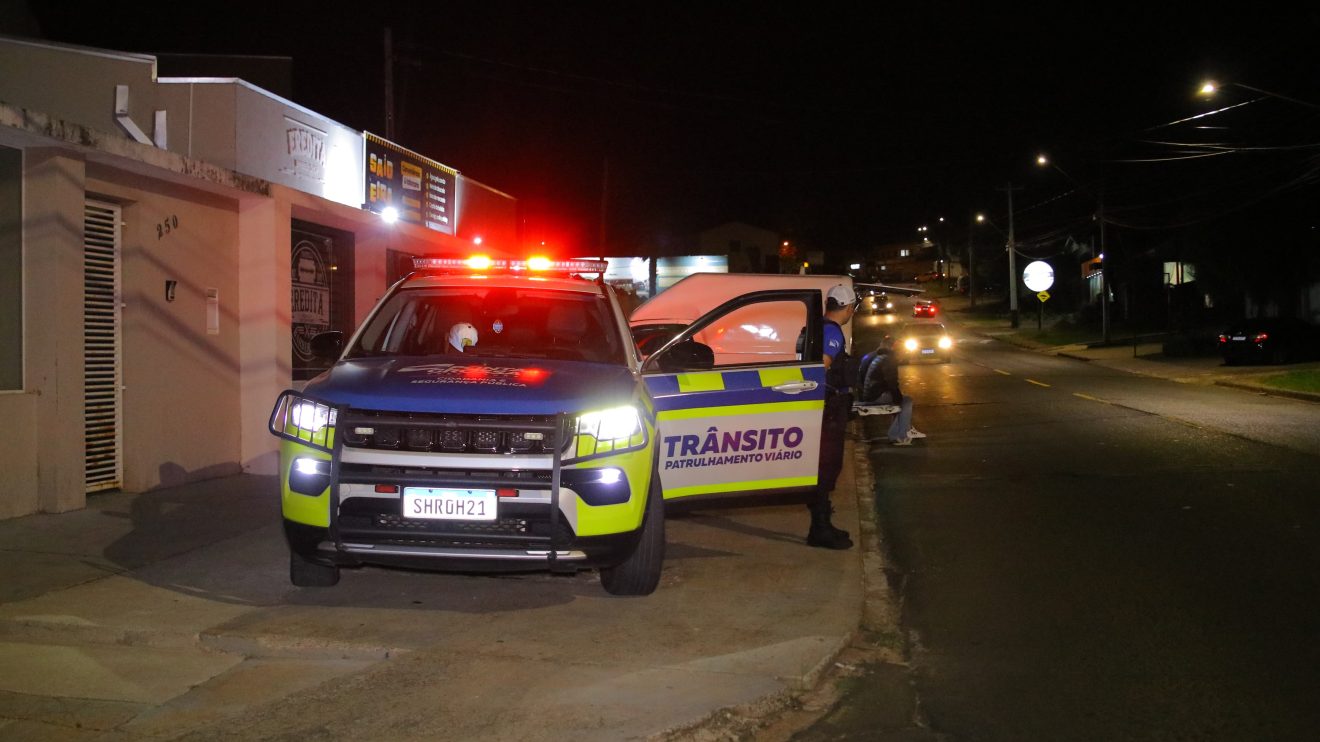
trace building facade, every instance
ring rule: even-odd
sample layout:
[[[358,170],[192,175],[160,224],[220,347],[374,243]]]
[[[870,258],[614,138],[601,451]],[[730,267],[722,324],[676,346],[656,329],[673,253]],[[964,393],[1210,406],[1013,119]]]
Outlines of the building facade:
[[[83,508],[88,494],[113,489],[139,491],[243,471],[274,474],[276,443],[265,427],[276,394],[316,374],[320,367],[307,348],[311,335],[327,329],[352,330],[415,254],[469,251],[477,236],[488,251],[511,250],[516,240],[516,200],[427,158],[374,138],[235,78],[158,78],[153,57],[0,37],[0,417],[9,422],[0,433],[0,517]],[[389,224],[377,213],[396,204],[404,218]]]

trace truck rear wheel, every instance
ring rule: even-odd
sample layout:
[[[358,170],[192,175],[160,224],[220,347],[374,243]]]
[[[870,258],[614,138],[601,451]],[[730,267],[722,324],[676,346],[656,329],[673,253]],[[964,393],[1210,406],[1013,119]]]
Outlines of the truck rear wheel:
[[[665,518],[663,498],[657,473],[653,472],[643,522],[641,536],[632,554],[619,565],[600,569],[600,580],[603,587],[609,594],[621,596],[639,596],[652,594],[658,585],[663,567],[665,544]]]
[[[290,551],[290,579],[292,584],[299,587],[328,587],[336,585],[339,580],[339,566],[318,563],[307,559],[294,552]]]

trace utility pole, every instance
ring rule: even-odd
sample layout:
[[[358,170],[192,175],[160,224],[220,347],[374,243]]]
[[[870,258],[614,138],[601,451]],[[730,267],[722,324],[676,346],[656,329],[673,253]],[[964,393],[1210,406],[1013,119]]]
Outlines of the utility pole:
[[[968,305],[972,308],[976,308],[976,278],[974,258],[974,238],[976,219],[975,213],[969,217],[969,225],[967,249],[968,262],[969,294],[970,300]]]
[[[1110,285],[1109,272],[1109,259],[1106,248],[1106,228],[1104,204],[1104,182],[1102,173],[1099,190],[1098,207],[1099,233],[1101,264],[1101,291],[1102,337],[1103,343],[1107,346],[1111,340],[1111,329],[1109,299],[1109,289]]]
[[[384,76],[383,81],[385,116],[384,129],[385,139],[394,141],[394,104],[393,75],[393,60],[392,31],[390,27],[385,27],[383,43],[384,47]]]
[[[608,156],[603,160],[602,183],[601,190],[599,234],[599,252],[600,256],[604,257],[606,248],[607,232],[608,195],[609,189],[609,171]]]
[[[1006,192],[1008,203],[1008,285],[1010,307],[1011,327],[1015,329],[1019,327],[1019,316],[1017,282],[1015,234],[1014,228],[1013,191],[1023,189],[1019,186],[1015,188],[1009,181],[1005,187],[998,189]]]

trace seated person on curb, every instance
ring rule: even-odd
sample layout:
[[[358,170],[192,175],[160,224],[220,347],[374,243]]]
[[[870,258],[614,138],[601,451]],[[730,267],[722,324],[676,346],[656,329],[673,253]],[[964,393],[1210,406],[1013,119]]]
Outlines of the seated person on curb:
[[[913,401],[911,397],[902,393],[899,384],[897,360],[894,350],[895,337],[887,333],[882,338],[877,349],[862,359],[859,370],[861,385],[860,401],[864,404],[892,404],[900,406],[888,431],[888,438],[895,446],[909,446],[914,438],[927,438],[925,434],[915,429],[911,424]]]

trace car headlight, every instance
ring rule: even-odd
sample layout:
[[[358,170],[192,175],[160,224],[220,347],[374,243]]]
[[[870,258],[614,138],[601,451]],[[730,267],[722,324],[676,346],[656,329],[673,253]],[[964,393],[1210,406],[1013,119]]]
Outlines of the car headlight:
[[[953,343],[951,338],[947,336],[942,336],[938,341],[938,347],[946,350],[952,347]]]
[[[917,350],[918,346],[918,341],[914,338],[909,338],[904,341],[904,348],[909,351],[913,351]]]

